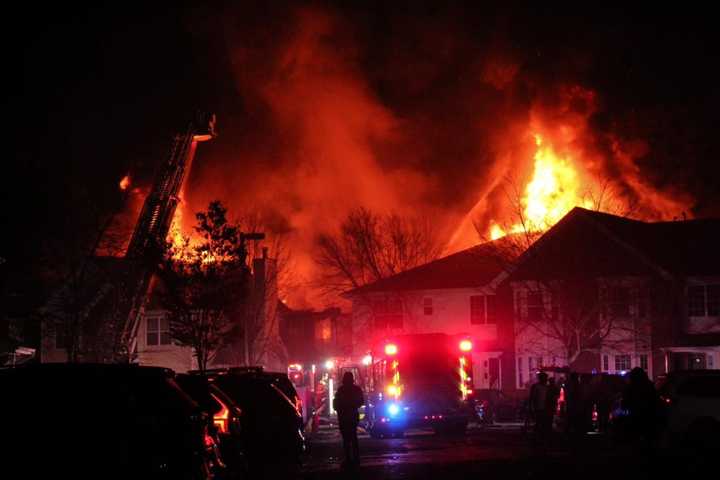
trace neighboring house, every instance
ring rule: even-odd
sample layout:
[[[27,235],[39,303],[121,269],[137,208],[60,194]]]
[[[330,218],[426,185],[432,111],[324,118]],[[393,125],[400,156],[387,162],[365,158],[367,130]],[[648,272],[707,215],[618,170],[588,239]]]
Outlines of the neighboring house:
[[[570,366],[576,370],[617,373],[641,366],[652,376],[683,368],[717,368],[720,357],[720,255],[716,244],[720,234],[720,219],[648,223],[575,208],[545,234],[518,259],[506,281],[511,285],[516,337],[516,386],[523,389],[534,380],[534,372],[541,366]]]
[[[40,361],[44,363],[63,362],[68,361],[68,351],[73,344],[77,361],[92,362],[104,362],[112,358],[115,338],[123,310],[123,282],[128,276],[128,262],[122,258],[97,256],[92,258],[73,276],[65,279],[63,285],[52,293],[42,307],[38,308],[37,315],[40,321]]]
[[[353,328],[353,355],[363,356],[375,342],[394,335],[437,332],[453,335],[468,335],[473,341],[473,381],[476,388],[503,388],[509,384],[514,384],[512,323],[509,290],[497,287],[495,280],[507,265],[498,255],[500,240],[480,245],[448,256],[350,291],[345,294],[352,302]]]
[[[114,295],[118,281],[111,281],[115,277],[121,278],[124,263],[123,259],[97,257],[88,269],[87,280],[74,290],[65,287],[57,292],[42,310],[41,314],[44,318],[41,345],[41,362],[67,362],[67,310],[77,296],[85,306],[77,314],[80,331],[78,338],[81,352],[78,361],[106,361],[112,333],[118,330],[109,323],[122,310],[118,305],[123,299]],[[246,363],[244,342],[234,343],[220,350],[210,367],[235,366],[246,364],[263,365],[272,370],[287,368],[287,358],[279,331],[279,321],[277,313],[277,290],[275,261],[264,252],[262,257],[253,260],[251,299],[248,310],[248,320],[251,330],[258,332],[250,345],[251,354]],[[185,372],[198,367],[190,347],[176,345],[170,335],[169,321],[156,299],[150,294],[137,330],[136,361],[141,364],[167,367],[179,372]],[[103,292],[99,292],[97,285],[102,285]],[[118,325],[123,325],[122,318]]]
[[[339,308],[328,308],[320,311],[310,310],[293,310],[281,302],[278,307],[280,311],[280,333],[287,350],[290,363],[311,364],[319,364],[327,359],[339,357],[349,357],[352,353],[352,319],[350,315],[342,313]]]
[[[251,298],[247,310],[247,320],[249,329],[256,332],[255,337],[251,340],[247,360],[245,356],[245,343],[241,337],[220,350],[207,367],[211,368],[239,366],[247,364],[262,365],[270,370],[286,371],[287,365],[287,354],[280,335],[280,321],[278,311],[277,282],[275,260],[268,258],[265,249],[262,257],[253,259]],[[176,345],[170,335],[170,323],[161,307],[151,298],[139,325],[137,348],[137,361],[141,364],[167,367],[181,373],[198,367],[191,347]]]

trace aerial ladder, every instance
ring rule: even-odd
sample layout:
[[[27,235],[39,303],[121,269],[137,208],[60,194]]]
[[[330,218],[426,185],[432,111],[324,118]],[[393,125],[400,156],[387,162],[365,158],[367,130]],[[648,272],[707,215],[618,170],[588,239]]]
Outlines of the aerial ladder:
[[[128,313],[121,330],[119,340],[121,355],[131,361],[135,351],[137,334],[152,274],[152,270],[148,264],[147,259],[152,250],[166,241],[179,200],[183,185],[192,163],[198,142],[208,141],[217,136],[215,129],[216,116],[198,113],[188,125],[184,133],[174,136],[169,154],[157,172],[152,187],[145,201],[128,246],[125,257],[129,265],[128,300]]]

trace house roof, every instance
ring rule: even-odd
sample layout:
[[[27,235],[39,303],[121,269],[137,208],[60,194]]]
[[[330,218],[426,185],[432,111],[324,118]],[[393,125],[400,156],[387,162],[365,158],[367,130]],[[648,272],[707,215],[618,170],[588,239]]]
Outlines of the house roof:
[[[720,234],[720,219],[708,219],[656,222],[644,222],[576,207],[539,239],[522,257],[513,274],[513,278],[530,278],[542,271],[546,274],[584,273],[590,271],[610,274],[654,272],[665,276],[720,275],[720,251],[716,245]]]
[[[649,273],[680,276],[720,275],[720,219],[706,219],[658,222],[646,222],[576,207],[539,239],[516,263],[509,256],[515,247],[508,247],[504,242],[513,243],[508,237],[476,246],[346,292],[346,296],[385,292],[482,287],[504,277],[506,269],[514,263],[515,270],[512,275],[514,279],[533,278],[539,274],[582,275],[588,272],[598,272],[606,274],[642,274]]]
[[[397,274],[346,292],[345,296],[353,296],[380,292],[467,288],[478,288],[488,284],[507,266],[508,262],[504,255],[505,251],[502,247],[503,239],[478,245],[419,266]]]

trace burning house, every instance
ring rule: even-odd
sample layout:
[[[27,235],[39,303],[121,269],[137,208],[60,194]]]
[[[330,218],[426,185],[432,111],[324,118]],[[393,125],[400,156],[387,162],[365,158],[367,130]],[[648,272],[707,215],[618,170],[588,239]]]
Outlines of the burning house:
[[[694,220],[663,222],[644,222],[575,207],[520,255],[513,235],[474,247],[351,291],[347,295],[353,302],[354,353],[361,354],[371,340],[394,334],[437,332],[470,335],[478,347],[473,353],[475,388],[525,389],[534,379],[534,373],[541,368],[554,367],[589,372],[621,373],[640,366],[653,377],[675,369],[718,368],[720,344],[720,257],[713,242],[720,232],[720,220]]]
[[[524,388],[540,366],[569,366],[579,371],[621,373],[638,366],[655,376],[677,369],[718,368],[720,347],[720,256],[714,242],[720,232],[720,220],[715,219],[662,222],[646,222],[575,208],[525,252],[512,267],[507,279],[512,291],[518,388]]]

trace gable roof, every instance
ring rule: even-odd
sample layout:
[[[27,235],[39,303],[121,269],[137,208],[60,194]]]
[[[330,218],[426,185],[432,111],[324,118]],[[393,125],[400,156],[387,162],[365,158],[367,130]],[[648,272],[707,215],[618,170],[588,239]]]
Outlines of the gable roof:
[[[664,277],[694,275],[720,275],[720,253],[715,245],[720,237],[720,219],[710,219],[656,222],[645,222],[576,207],[547,232],[522,255],[512,275],[515,279],[529,279],[541,274],[560,275],[574,273],[584,274],[591,271],[607,274],[634,274],[654,273]]]
[[[503,239],[481,244],[413,268],[346,292],[344,296],[351,296],[382,292],[390,292],[439,289],[474,288],[482,287],[490,283],[507,265],[507,260],[503,258],[501,246]]]

